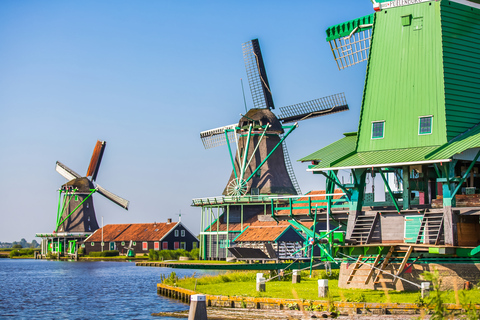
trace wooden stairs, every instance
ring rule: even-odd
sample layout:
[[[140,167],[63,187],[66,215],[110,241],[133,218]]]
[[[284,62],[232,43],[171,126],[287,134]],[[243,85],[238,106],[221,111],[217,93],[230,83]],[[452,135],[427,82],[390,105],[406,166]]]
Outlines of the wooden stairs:
[[[359,244],[366,244],[370,243],[375,227],[377,223],[379,214],[377,213],[372,215],[368,215],[358,216],[355,223],[350,240],[355,240]]]
[[[434,212],[425,212],[422,220],[418,235],[416,240],[416,244],[420,244],[422,243],[426,244],[439,245],[443,229],[444,217],[443,212],[438,212],[432,211]]]
[[[401,250],[395,246],[391,246],[389,250],[386,254],[380,254],[376,256],[373,262],[367,262],[368,260],[373,258],[374,256],[368,256],[360,255],[352,268],[346,282],[347,285],[354,284],[360,284],[364,286],[368,284],[373,277],[373,284],[386,283],[390,283],[395,284],[398,279],[397,277],[402,274],[413,251],[413,246],[409,246],[407,250]],[[385,271],[391,260],[393,255],[397,256],[398,253],[404,253],[404,255],[400,266],[393,275],[389,272]],[[369,267],[362,269],[362,265],[366,265]],[[384,273],[388,278],[383,277]]]

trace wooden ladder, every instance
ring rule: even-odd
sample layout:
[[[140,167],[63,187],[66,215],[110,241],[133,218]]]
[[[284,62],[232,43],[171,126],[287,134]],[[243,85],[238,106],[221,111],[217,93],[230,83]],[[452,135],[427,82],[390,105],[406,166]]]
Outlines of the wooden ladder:
[[[371,268],[368,274],[367,273],[367,278],[365,279],[364,284],[367,285],[371,278],[373,274],[375,269],[378,265],[381,258],[382,254],[379,254],[375,259]]]
[[[374,279],[374,283],[377,284],[379,283],[378,279],[379,277],[383,272],[389,263],[389,261],[395,249],[395,246],[391,246],[390,249],[385,257],[384,261],[382,263],[379,268],[381,270],[377,270],[378,272]]]
[[[423,243],[436,245],[439,244],[442,228],[443,230],[444,217],[443,212],[425,212],[422,221],[416,241],[416,244],[422,244],[422,236],[423,238]]]
[[[349,276],[347,279],[346,283],[347,285],[350,284],[355,276],[360,276],[355,273],[361,268],[361,267],[364,263],[369,257],[368,257],[364,260],[363,261],[364,256],[360,254],[357,260],[353,266],[352,271],[351,271]]]

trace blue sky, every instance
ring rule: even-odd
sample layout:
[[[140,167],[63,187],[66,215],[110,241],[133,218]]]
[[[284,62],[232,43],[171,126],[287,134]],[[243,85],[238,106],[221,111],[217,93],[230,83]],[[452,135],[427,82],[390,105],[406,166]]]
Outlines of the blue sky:
[[[103,1],[25,1],[3,0],[0,4],[0,183],[1,206],[0,241],[32,240],[37,232],[53,232],[58,200],[58,189],[66,180],[55,171],[55,162],[59,160],[80,174],[85,174],[96,140],[106,140],[107,145],[97,180],[103,187],[131,201],[130,210],[126,211],[98,195],[94,196],[98,222],[104,217],[105,224],[165,221],[168,217],[178,221],[178,213],[182,212],[182,221],[195,233],[199,232],[200,209],[190,207],[192,198],[221,195],[231,171],[227,147],[204,150],[198,132],[237,122],[244,109],[240,78],[244,79],[248,107],[252,107],[242,56],[242,43],[255,38],[259,39],[273,96],[277,108],[345,91],[351,111],[300,122],[298,128],[287,140],[292,162],[342,137],[342,132],[357,131],[366,62],[339,72],[336,66],[329,45],[325,40],[325,29],[332,25],[373,13],[371,1],[301,1]],[[323,188],[323,179],[306,172],[307,164],[293,163],[302,192]]]

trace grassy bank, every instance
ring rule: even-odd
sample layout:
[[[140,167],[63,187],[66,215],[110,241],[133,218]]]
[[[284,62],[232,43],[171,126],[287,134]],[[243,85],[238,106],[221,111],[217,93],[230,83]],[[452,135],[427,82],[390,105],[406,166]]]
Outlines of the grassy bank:
[[[287,277],[284,281],[273,280],[266,283],[266,292],[257,292],[255,282],[256,272],[231,272],[215,276],[205,276],[200,278],[188,277],[178,279],[174,273],[167,277],[162,279],[164,283],[207,294],[215,295],[249,297],[264,297],[290,299],[313,300],[319,300],[318,295],[317,280],[328,278],[324,271],[316,271],[310,279],[306,272],[302,273],[302,279],[301,283],[295,284],[291,284],[291,278]],[[376,291],[372,290],[352,289],[343,289],[338,287],[338,270],[333,272],[329,280],[330,301],[357,302],[390,303],[415,303],[421,305],[429,303],[429,299],[421,300],[419,292]],[[471,290],[449,291],[441,293],[442,303],[466,304],[471,303],[478,303],[480,300],[480,291],[477,287]],[[431,299],[436,295],[434,291]]]

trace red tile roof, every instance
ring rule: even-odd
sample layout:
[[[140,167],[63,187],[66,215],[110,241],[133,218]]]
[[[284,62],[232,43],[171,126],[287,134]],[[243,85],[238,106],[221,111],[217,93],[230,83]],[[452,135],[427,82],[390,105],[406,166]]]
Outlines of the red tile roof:
[[[249,227],[235,239],[235,242],[259,242],[274,241],[291,225],[287,225],[269,226],[251,226]]]
[[[105,225],[103,228],[103,242],[118,241],[159,241],[171,230],[179,223],[155,223],[133,224],[115,224]],[[98,229],[89,237],[84,241],[93,242],[102,241],[102,228]]]

